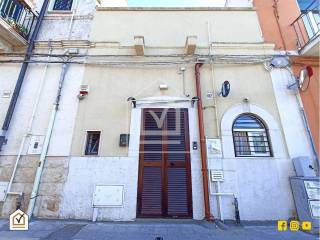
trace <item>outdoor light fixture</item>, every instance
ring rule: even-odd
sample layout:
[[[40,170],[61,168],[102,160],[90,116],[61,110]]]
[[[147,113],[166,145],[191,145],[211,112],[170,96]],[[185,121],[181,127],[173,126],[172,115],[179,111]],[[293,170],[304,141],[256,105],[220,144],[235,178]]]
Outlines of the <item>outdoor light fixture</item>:
[[[192,108],[193,107],[194,107],[195,102],[200,100],[199,97],[193,97],[191,101]]]
[[[129,102],[130,100],[132,103],[134,108],[136,108],[136,99],[134,97],[130,97],[126,100]]]
[[[160,90],[168,90],[168,85],[166,84],[160,84],[159,86]]]

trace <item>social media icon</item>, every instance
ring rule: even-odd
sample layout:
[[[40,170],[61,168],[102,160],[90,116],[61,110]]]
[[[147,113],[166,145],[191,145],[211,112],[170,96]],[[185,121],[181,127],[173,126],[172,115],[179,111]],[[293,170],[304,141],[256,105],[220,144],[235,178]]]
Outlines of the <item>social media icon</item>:
[[[301,225],[302,230],[307,231],[311,231],[312,227],[312,223],[309,221],[303,221]]]
[[[286,231],[288,226],[287,225],[287,221],[286,221],[280,220],[282,221],[278,221],[278,231]]]
[[[290,230],[293,231],[298,231],[299,229],[299,222],[297,221],[291,221],[290,224]]]

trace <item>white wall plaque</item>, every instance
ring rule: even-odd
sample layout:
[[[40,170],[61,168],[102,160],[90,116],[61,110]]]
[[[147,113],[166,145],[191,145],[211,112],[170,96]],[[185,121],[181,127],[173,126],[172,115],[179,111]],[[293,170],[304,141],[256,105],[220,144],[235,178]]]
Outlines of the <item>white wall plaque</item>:
[[[211,158],[222,157],[222,151],[221,140],[219,139],[207,139],[207,152],[208,158]]]
[[[122,185],[97,185],[94,192],[93,199],[93,207],[122,207],[123,205],[124,191],[124,186]]]
[[[31,155],[37,155],[41,154],[42,148],[44,141],[45,136],[31,136],[30,142],[28,150],[28,154]]]

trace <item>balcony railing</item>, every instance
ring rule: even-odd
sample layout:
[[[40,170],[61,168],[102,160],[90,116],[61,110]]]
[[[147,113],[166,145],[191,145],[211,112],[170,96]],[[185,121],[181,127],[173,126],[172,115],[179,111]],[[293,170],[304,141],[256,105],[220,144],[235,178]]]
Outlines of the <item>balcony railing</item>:
[[[25,39],[28,40],[31,32],[36,21],[37,17],[37,16],[23,0],[0,0],[0,18],[1,18],[5,21],[18,33]]]
[[[296,33],[298,41],[298,46],[299,50],[303,49],[306,46],[320,35],[320,18],[319,9],[317,6],[316,8],[309,10],[303,11],[301,15],[292,23],[292,25]]]

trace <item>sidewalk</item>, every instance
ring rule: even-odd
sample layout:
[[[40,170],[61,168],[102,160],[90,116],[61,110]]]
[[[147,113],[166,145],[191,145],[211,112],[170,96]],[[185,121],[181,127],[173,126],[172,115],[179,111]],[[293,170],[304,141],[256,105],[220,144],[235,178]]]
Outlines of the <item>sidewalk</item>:
[[[80,240],[92,240],[96,239],[113,240],[206,240],[262,240],[313,240],[318,238],[316,236],[300,232],[278,232],[275,223],[253,224],[248,223],[242,226],[238,226],[230,224],[219,227],[215,224],[203,221],[183,220],[138,220],[134,222],[104,222],[94,223],[86,221],[69,221],[47,220],[35,220],[29,223],[29,231],[20,232],[16,231],[15,232],[9,231],[8,221],[4,220],[0,220],[0,240]]]

